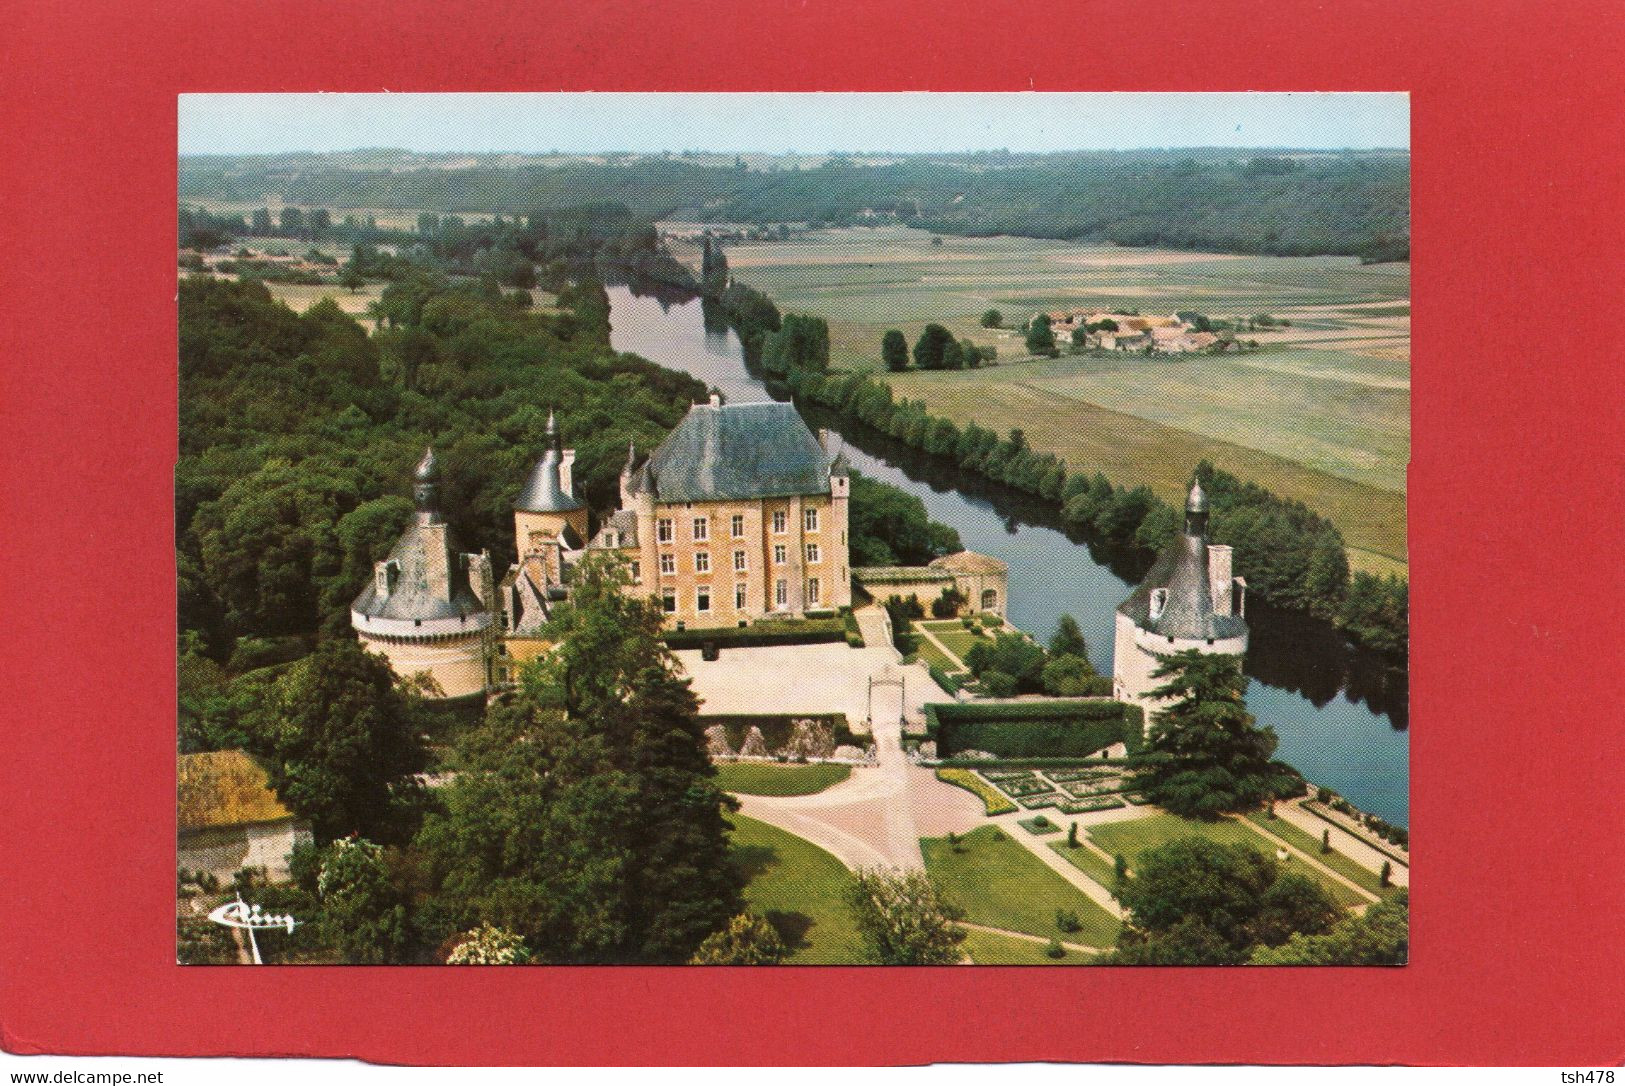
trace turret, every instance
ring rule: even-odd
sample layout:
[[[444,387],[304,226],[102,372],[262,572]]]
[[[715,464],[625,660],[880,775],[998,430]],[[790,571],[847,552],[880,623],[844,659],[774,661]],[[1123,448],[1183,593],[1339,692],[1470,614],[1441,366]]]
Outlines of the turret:
[[[553,542],[573,550],[584,545],[588,535],[588,514],[585,505],[574,495],[572,473],[575,450],[564,450],[555,414],[550,411],[544,435],[545,448],[515,503],[515,551],[521,558],[539,546]]]

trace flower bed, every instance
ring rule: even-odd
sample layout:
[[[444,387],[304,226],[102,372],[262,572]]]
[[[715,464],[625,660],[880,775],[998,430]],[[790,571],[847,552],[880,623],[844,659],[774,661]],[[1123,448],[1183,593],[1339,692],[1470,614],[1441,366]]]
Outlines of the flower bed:
[[[1088,797],[1108,794],[1122,791],[1127,786],[1127,778],[1120,776],[1115,776],[1111,778],[1092,781],[1075,781],[1061,782],[1058,787],[1070,796],[1077,797]]]
[[[971,792],[983,801],[986,815],[991,816],[1006,814],[1017,810],[1016,805],[978,777],[974,772],[965,769],[940,768],[935,771],[938,779]]]
[[[1062,803],[1059,808],[1063,814],[1079,814],[1121,808],[1126,806],[1125,802],[1119,797],[1115,795],[1108,795],[1083,799],[1070,800]]]
[[[1023,809],[1034,810],[1057,807],[1067,798],[1063,795],[1055,792],[1048,792],[1040,794],[1024,796],[1017,800]]]
[[[995,786],[1002,792],[1018,800],[1024,796],[1041,794],[1047,792],[1054,791],[1053,786],[1041,778],[1035,776],[1030,778],[1013,780],[1009,779],[998,782]]]

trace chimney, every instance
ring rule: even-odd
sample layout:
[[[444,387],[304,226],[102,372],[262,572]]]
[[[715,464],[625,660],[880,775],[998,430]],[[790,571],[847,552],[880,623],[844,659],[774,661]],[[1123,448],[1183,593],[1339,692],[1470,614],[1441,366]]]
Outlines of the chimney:
[[[831,431],[827,428],[820,428],[817,433],[818,441],[822,450],[828,455],[832,445],[832,436]]]
[[[563,449],[559,470],[559,482],[560,490],[567,496],[574,497],[573,480],[573,465],[576,455],[576,449]]]
[[[709,405],[713,408],[719,408],[722,404],[720,393],[716,391],[711,391],[709,398]]]
[[[1228,614],[1232,612],[1232,547],[1227,545],[1209,544],[1207,548],[1208,552],[1208,569],[1213,610],[1217,614]]]

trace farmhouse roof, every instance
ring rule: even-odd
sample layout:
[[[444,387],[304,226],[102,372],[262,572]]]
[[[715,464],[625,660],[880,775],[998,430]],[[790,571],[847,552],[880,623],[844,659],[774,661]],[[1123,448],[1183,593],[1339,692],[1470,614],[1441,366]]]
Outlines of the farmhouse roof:
[[[714,501],[829,493],[831,464],[816,437],[790,403],[767,402],[722,405],[718,403],[694,405],[685,418],[650,457],[641,480],[659,501]]]
[[[279,822],[294,817],[271,790],[266,772],[241,749],[180,755],[177,762],[178,792],[178,827],[181,832],[215,828]]]

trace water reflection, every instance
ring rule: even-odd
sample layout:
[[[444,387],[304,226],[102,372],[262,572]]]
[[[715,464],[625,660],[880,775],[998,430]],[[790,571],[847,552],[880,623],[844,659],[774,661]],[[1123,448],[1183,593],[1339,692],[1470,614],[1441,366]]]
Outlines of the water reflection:
[[[1103,673],[1111,668],[1114,610],[1150,563],[1141,552],[1062,527],[1054,505],[976,476],[870,429],[809,405],[802,410],[810,425],[841,433],[855,469],[918,495],[933,518],[957,529],[966,548],[998,556],[1010,565],[1010,620],[1044,639],[1064,612],[1072,614],[1084,631],[1094,663]],[[1363,807],[1401,825],[1408,820],[1407,682],[1405,672],[1381,655],[1357,650],[1330,624],[1249,602],[1252,641],[1246,660],[1249,708],[1281,736],[1280,756],[1319,783],[1335,788]],[[735,401],[789,398],[746,364],[738,336],[705,317],[700,301],[667,294],[656,296],[610,287],[613,346],[690,373]]]

